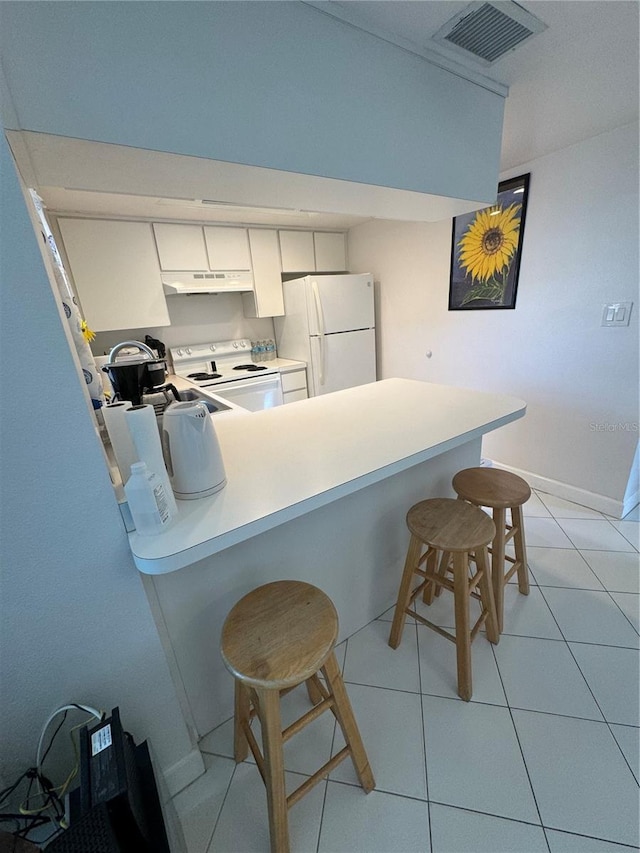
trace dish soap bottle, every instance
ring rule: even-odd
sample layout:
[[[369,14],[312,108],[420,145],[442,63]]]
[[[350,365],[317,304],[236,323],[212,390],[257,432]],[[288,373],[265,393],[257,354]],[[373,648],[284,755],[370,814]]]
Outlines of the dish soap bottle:
[[[158,476],[147,469],[146,463],[138,462],[131,465],[131,475],[124,488],[133,520],[138,533],[143,536],[154,535],[168,528],[173,518],[164,485]]]

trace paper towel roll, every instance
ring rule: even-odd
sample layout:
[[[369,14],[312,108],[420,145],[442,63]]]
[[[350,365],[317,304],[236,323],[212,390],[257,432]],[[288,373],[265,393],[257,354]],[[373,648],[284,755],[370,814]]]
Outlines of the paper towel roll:
[[[165,488],[171,514],[177,514],[177,507],[170,481],[164,461],[154,407],[147,404],[132,406],[125,411],[124,419],[130,435],[138,460],[146,463],[148,470],[156,474],[161,480]]]
[[[103,417],[123,484],[127,481],[130,475],[131,465],[140,459],[133,443],[128,426],[125,420],[125,412],[133,406],[130,402],[120,402],[102,408]]]

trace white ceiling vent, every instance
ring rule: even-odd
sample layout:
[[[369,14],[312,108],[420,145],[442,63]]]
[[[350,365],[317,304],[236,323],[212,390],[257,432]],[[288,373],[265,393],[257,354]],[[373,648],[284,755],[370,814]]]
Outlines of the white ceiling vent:
[[[546,29],[547,25],[512,0],[494,0],[494,2],[473,2],[446,23],[433,37],[436,42],[484,65],[490,65],[528,39]]]

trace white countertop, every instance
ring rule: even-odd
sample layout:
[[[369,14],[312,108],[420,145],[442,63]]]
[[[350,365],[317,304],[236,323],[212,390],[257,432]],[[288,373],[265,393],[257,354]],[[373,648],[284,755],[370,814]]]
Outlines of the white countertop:
[[[228,484],[216,495],[191,501],[178,501],[179,513],[169,530],[150,538],[131,532],[128,537],[137,567],[146,574],[161,574],[179,569],[437,455],[525,415],[526,403],[516,398],[403,379],[390,379],[258,412],[235,412],[232,417],[212,416],[225,464]]]

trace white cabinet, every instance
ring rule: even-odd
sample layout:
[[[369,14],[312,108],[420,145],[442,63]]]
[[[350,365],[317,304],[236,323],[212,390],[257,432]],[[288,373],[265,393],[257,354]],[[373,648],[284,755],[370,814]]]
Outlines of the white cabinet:
[[[279,234],[282,259],[282,273],[338,272],[347,270],[346,256],[345,235],[339,232],[321,232],[280,230]]]
[[[342,233],[320,232],[314,232],[315,262],[315,271],[320,272],[335,272],[347,270],[345,240],[345,235]]]
[[[280,316],[284,314],[284,307],[281,277],[281,264],[277,231],[268,229],[253,229],[249,228],[248,233],[254,279],[254,293],[242,293],[243,309],[244,315],[251,318]]]
[[[161,281],[159,264],[151,224],[140,222],[67,218],[59,218],[58,222],[67,259],[86,322],[93,331],[117,330],[171,325]]]
[[[282,263],[282,272],[302,272],[315,271],[315,260],[313,236],[313,232],[307,231],[290,231],[280,230],[279,235]]]
[[[246,228],[165,223],[154,223],[153,227],[161,270],[167,272],[202,271],[251,271],[251,258]]]
[[[209,269],[213,271],[250,271],[252,267],[247,233],[247,229],[234,227],[204,226],[204,233],[209,263]]]
[[[154,223],[153,227],[161,270],[166,272],[181,271],[201,271],[209,269],[208,260],[202,226],[165,223]]]
[[[284,404],[308,398],[308,393],[306,379],[306,368],[299,368],[288,372],[281,372],[281,378]]]

